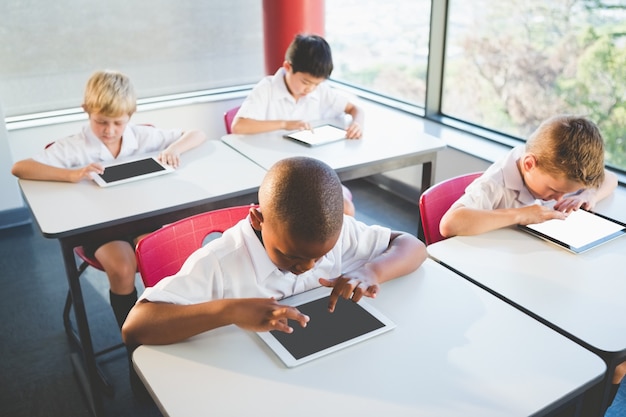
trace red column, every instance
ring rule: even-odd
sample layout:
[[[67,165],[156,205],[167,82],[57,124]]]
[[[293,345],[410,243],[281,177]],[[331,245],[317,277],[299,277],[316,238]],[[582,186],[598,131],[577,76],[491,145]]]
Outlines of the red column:
[[[283,64],[286,50],[296,34],[301,33],[324,35],[324,17],[325,11],[324,0],[263,0],[264,49],[265,53],[265,70],[268,75],[274,74],[279,67]]]

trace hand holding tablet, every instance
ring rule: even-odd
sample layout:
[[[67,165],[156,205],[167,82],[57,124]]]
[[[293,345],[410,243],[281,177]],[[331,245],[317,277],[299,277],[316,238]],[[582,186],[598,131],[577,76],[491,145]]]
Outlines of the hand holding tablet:
[[[161,162],[154,157],[145,157],[140,159],[112,164],[106,165],[103,174],[92,173],[93,180],[101,187],[106,187],[161,175],[173,172],[175,170],[170,166]]]
[[[358,303],[339,297],[334,313],[328,310],[329,300],[329,288],[322,287],[287,298],[281,302],[297,307],[300,312],[311,318],[305,327],[293,326],[293,333],[274,331],[257,333],[260,338],[268,345],[287,367],[293,367],[331,353],[377,335],[389,331],[397,326],[393,322],[363,300]]]
[[[575,253],[580,253],[625,234],[626,234],[626,227],[615,220],[581,209],[571,212],[565,220],[561,220],[555,219],[546,221],[542,223],[532,224],[525,226],[519,226],[519,228],[568,250]]]

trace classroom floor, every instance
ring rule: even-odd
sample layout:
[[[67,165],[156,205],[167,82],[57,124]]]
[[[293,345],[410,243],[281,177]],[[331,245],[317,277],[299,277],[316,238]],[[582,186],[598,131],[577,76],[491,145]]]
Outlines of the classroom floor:
[[[0,231],[0,285],[3,301],[0,305],[0,332],[2,339],[0,346],[0,417],[86,417],[90,415],[70,363],[70,347],[64,331],[61,314],[68,289],[58,241],[43,238],[34,223]],[[346,182],[352,192],[357,211],[357,219],[371,224],[375,223],[415,233],[417,229],[417,216],[416,205],[383,190],[364,180]],[[124,351],[118,350],[101,357],[100,362],[106,376],[116,389],[113,398],[105,397],[103,402],[107,416],[157,417],[161,415],[155,404],[135,401],[128,382],[128,365]],[[120,342],[119,332],[108,301],[108,284],[103,273],[90,268],[83,276],[83,289],[95,346],[100,348]],[[626,388],[622,387],[607,417],[626,416]],[[140,292],[142,283],[137,280]]]

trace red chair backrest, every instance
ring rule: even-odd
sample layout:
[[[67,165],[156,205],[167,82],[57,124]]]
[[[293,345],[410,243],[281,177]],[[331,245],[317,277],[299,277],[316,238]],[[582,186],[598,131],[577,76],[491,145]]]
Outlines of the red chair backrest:
[[[136,253],[138,268],[145,286],[149,287],[153,286],[163,278],[173,275],[179,271],[185,261],[193,252],[202,247],[204,240],[210,233],[223,232],[245,218],[253,206],[247,205],[220,209],[195,215],[164,226],[140,240],[136,248]]]
[[[239,110],[240,106],[231,109],[224,113],[224,119],[226,131],[227,134],[231,134],[232,132],[231,126],[237,112]]]
[[[434,243],[444,239],[439,230],[439,226],[441,219],[445,213],[456,200],[462,196],[466,188],[471,182],[483,173],[480,172],[457,176],[443,181],[429,188],[421,194],[419,201],[420,216],[426,245]]]

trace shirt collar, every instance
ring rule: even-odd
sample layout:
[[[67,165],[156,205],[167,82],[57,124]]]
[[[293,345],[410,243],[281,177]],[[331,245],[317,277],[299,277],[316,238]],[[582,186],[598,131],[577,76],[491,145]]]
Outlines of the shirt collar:
[[[536,200],[525,185],[522,175],[519,170],[518,163],[519,159],[524,155],[525,150],[525,146],[521,145],[514,148],[508,155],[502,170],[504,183],[506,188],[515,191],[518,195],[517,199],[522,203],[526,205],[534,204]]]
[[[122,136],[123,137],[121,150],[117,158],[120,158],[134,154],[138,148],[138,140],[130,124],[127,124]],[[99,150],[99,159],[104,162],[111,161],[115,159],[104,144],[95,134],[87,124],[84,128],[85,136],[91,146],[97,147]]]
[[[249,249],[249,253],[257,280],[260,283],[264,281],[273,274],[277,272],[282,273],[272,262],[268,256],[263,245],[262,245],[250,223],[249,218],[248,218],[245,225],[242,228],[243,237],[246,245]]]
[[[285,100],[295,104],[295,98],[292,96],[287,88],[286,81],[285,82],[286,70],[281,66],[276,72],[272,78],[272,88],[274,96],[279,100]],[[312,100],[313,101],[320,101],[320,94],[317,88],[315,90],[300,99],[299,102]]]

